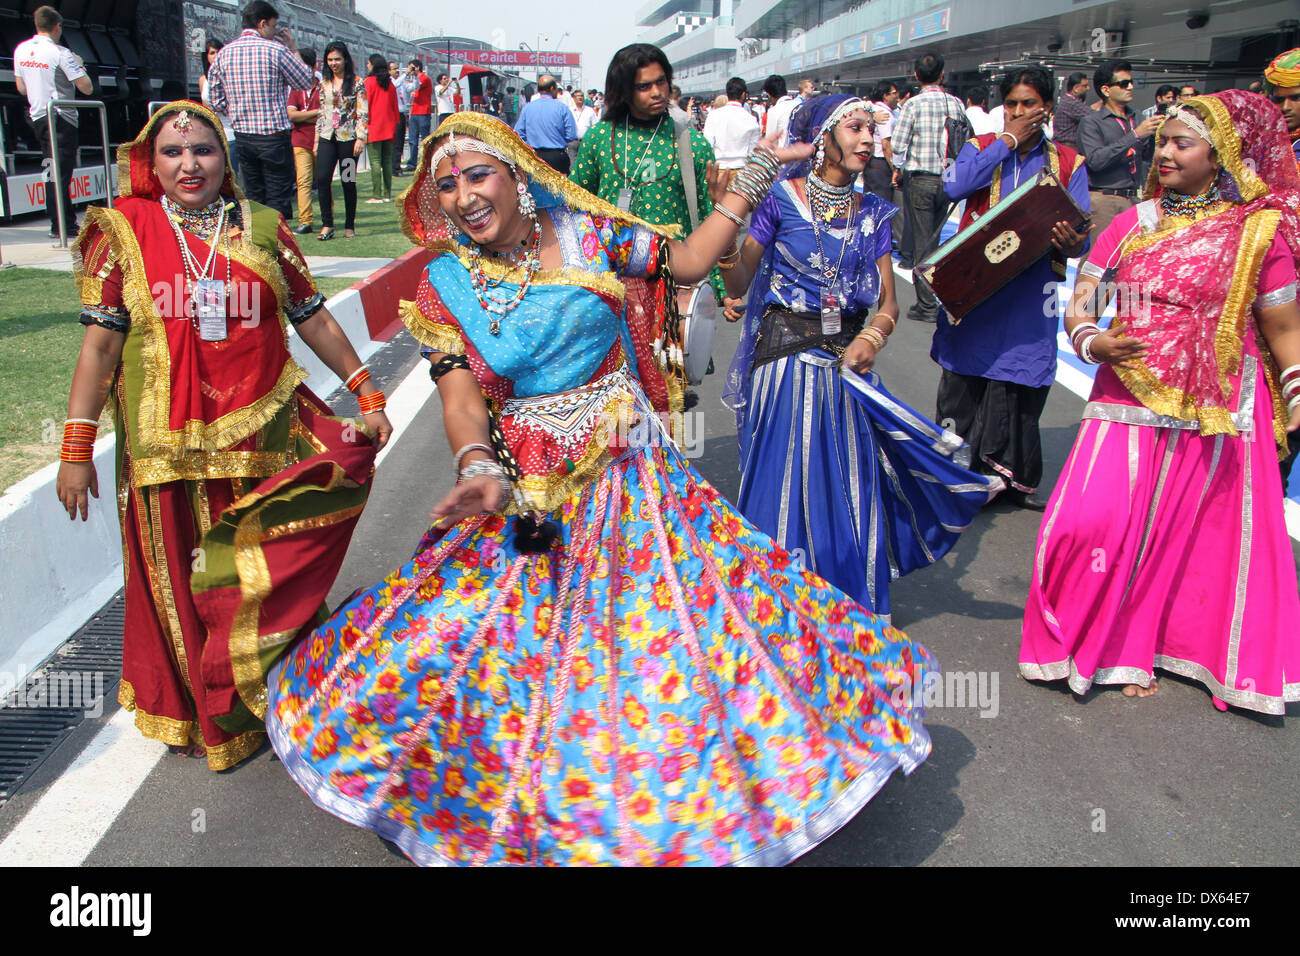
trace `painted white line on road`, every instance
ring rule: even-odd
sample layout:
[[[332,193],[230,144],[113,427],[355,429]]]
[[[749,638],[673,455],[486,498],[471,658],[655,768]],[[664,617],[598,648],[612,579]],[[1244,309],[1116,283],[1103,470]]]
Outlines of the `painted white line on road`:
[[[378,466],[395,446],[397,441],[429,399],[434,393],[434,385],[429,374],[429,363],[422,357],[415,367],[400,384],[387,401],[386,412],[394,430],[387,445],[377,455],[376,466]]]
[[[77,866],[82,864],[168,749],[161,742],[144,737],[135,727],[133,714],[119,709],[0,844],[0,866]]]
[[[78,866],[87,858],[167,750],[160,742],[144,737],[134,726],[133,714],[121,709],[114,715],[0,844],[0,865]],[[394,390],[386,409],[394,430],[389,442],[375,459],[378,466],[435,391],[423,359]]]

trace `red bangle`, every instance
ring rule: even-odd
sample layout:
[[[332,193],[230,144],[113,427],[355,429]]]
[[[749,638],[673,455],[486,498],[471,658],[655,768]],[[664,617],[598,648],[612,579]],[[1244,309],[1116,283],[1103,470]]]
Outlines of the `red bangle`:
[[[358,397],[358,402],[363,415],[370,414],[381,411],[386,407],[386,395],[381,391],[377,390],[375,391]]]
[[[61,447],[60,460],[66,462],[74,462],[79,463],[93,461],[93,443],[85,442],[69,442],[65,441]]]
[[[363,365],[347,379],[345,386],[348,390],[356,394],[361,386],[363,384],[371,379],[371,374],[367,367]]]

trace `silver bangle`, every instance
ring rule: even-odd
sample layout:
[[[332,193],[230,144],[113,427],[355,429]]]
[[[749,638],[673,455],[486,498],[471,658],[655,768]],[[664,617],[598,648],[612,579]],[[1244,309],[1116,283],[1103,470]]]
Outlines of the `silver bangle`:
[[[726,207],[720,204],[714,204],[714,210],[722,214],[726,218],[733,222],[737,227],[743,229],[745,226],[745,221],[740,217]]]
[[[472,479],[485,476],[496,478],[501,488],[504,496],[507,500],[511,497],[512,488],[503,468],[494,460],[482,460],[469,463],[458,474],[457,485]]]
[[[469,443],[458,450],[454,455],[455,469],[458,475],[461,469],[461,463],[464,456],[471,451],[480,450],[485,452],[493,456],[492,460],[495,460],[495,451],[491,446],[481,443]]]

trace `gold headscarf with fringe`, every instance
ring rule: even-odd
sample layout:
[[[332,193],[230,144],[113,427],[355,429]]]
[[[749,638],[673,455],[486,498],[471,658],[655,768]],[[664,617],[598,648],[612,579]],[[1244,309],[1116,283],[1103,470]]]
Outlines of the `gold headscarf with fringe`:
[[[573,209],[647,228],[659,235],[672,239],[681,238],[681,228],[675,225],[662,226],[647,222],[591,194],[546,163],[505,123],[487,114],[465,111],[452,115],[421,143],[419,159],[411,185],[398,198],[399,220],[402,230],[415,245],[432,249],[440,243],[454,242],[434,189],[431,162],[435,143],[452,132],[481,140],[507,157],[507,161],[526,176],[539,208],[562,203]]]

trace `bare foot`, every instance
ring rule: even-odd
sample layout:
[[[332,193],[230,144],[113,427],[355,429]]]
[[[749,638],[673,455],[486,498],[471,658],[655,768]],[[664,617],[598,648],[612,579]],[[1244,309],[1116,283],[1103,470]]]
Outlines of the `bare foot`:
[[[1122,690],[1123,695],[1127,697],[1147,697],[1155,695],[1159,689],[1157,678],[1152,678],[1148,687],[1144,687],[1138,684],[1130,684],[1125,686]]]
[[[193,757],[197,758],[206,756],[206,749],[200,744],[190,744],[186,745],[169,745],[169,751],[176,755],[186,757]]]

